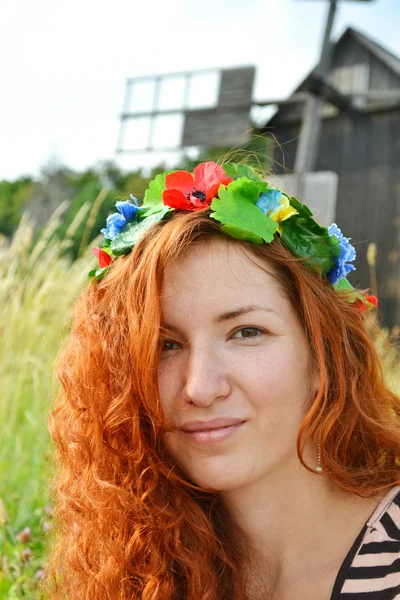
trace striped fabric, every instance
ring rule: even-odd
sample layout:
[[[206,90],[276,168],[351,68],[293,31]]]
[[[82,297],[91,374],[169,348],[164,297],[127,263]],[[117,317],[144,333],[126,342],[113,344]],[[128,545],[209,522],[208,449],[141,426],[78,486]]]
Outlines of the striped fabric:
[[[357,538],[342,565],[336,579],[330,600],[400,600],[400,485],[391,489],[387,495],[383,498]]]

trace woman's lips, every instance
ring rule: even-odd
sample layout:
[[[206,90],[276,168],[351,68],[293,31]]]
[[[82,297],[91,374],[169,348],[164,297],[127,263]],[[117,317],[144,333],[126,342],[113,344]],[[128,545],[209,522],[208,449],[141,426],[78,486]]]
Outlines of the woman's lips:
[[[245,422],[241,422],[234,425],[224,427],[210,430],[206,431],[199,431],[190,432],[182,430],[181,429],[181,433],[188,439],[197,443],[204,444],[212,444],[226,439],[236,432],[241,429]]]

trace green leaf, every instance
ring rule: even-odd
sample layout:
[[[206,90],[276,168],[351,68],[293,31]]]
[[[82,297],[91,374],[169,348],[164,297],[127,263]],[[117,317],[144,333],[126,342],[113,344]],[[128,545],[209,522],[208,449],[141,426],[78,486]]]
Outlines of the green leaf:
[[[251,231],[247,230],[237,225],[227,224],[225,225],[221,225],[221,231],[227,235],[233,238],[252,242],[258,244],[263,244],[263,238]],[[218,220],[214,214],[209,215],[217,220]]]
[[[358,292],[354,288],[346,278],[342,278],[339,282],[333,285],[334,290],[337,292],[346,292],[346,298],[350,303],[354,303],[356,300],[360,300],[368,304],[365,300],[363,296]]]
[[[145,193],[144,197],[143,206],[153,206],[159,204],[162,200],[162,194],[165,189],[166,185],[166,173],[158,174],[151,182],[150,180],[149,186]]]
[[[230,182],[226,188],[224,186],[220,186],[218,193],[219,197],[225,201],[229,196],[235,199],[239,198],[253,204],[257,202],[261,194],[265,193],[269,188],[268,183],[261,181],[252,181],[245,177]]]
[[[220,222],[222,226],[221,230],[232,237],[261,244],[263,240],[268,243],[273,240],[274,234],[277,229],[277,223],[268,217],[254,204],[252,200],[248,200],[244,192],[249,192],[250,188],[246,186],[239,188],[240,194],[238,190],[230,191],[231,183],[227,189],[220,188],[220,198],[214,198],[210,209],[214,211],[210,216]]]
[[[297,210],[300,217],[304,218],[308,218],[313,216],[311,211],[308,207],[304,205],[298,200],[294,197],[290,197],[290,202],[291,206]]]
[[[88,277],[93,279],[97,281],[101,280],[105,275],[107,272],[110,266],[106,266],[108,267],[99,268],[91,270],[88,274]]]
[[[168,170],[161,174],[156,175],[154,179],[150,181],[149,186],[145,192],[143,203],[143,207],[144,209],[140,216],[148,216],[162,211],[165,206],[162,200],[162,194],[166,187],[166,176],[177,171],[173,168],[172,170]]]
[[[282,229],[281,241],[294,255],[304,259],[308,267],[325,277],[334,266],[334,258],[337,254],[337,250],[336,245],[332,245],[327,228],[319,225],[311,218],[303,218],[296,216],[286,220],[281,223]]]
[[[146,190],[144,198],[144,206],[141,208],[140,217],[145,218],[157,213],[164,212],[166,207],[163,202],[162,195],[166,187],[166,176],[171,173],[175,172],[177,170],[170,170],[158,175],[149,183],[149,188]]]
[[[263,181],[262,176],[257,173],[250,167],[242,164],[231,163],[227,163],[222,166],[227,176],[231,177],[235,180],[244,177],[254,181]]]
[[[172,214],[173,211],[167,206],[163,205],[163,209],[142,219],[141,220],[126,224],[118,235],[111,241],[111,249],[114,255],[118,256],[129,253],[139,240],[151,226],[164,218],[168,214]]]
[[[339,240],[336,236],[332,235],[333,236],[329,236],[329,244],[331,248],[332,255],[335,257],[339,257],[341,252],[341,250]]]
[[[166,206],[163,202],[160,202],[160,203],[150,206],[145,210],[141,213],[142,220],[143,219],[148,218],[148,217],[159,213],[165,211],[166,208],[171,208]]]
[[[335,291],[344,291],[346,292],[351,291],[355,291],[353,287],[350,283],[346,278],[342,278],[339,282],[333,285]]]
[[[100,281],[105,275],[107,272],[109,268],[109,266],[101,268],[94,270],[94,273],[93,277],[96,281]],[[93,271],[92,271],[89,273],[93,273]]]

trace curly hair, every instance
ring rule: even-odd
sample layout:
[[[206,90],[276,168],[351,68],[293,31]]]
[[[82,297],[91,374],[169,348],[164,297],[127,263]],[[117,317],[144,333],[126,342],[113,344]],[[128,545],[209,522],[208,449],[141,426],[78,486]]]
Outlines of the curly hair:
[[[218,494],[194,485],[171,459],[162,441],[167,428],[158,392],[157,379],[162,321],[160,298],[165,267],[183,255],[191,245],[222,238],[273,265],[280,283],[301,320],[308,339],[312,358],[319,371],[320,388],[310,403],[298,433],[297,454],[304,467],[313,472],[302,456],[307,442],[316,447],[321,434],[321,461],[325,473],[335,484],[356,494],[367,496],[400,483],[399,449],[400,429],[400,400],[386,385],[378,355],[359,311],[327,282],[290,254],[276,238],[271,244],[257,245],[225,237],[207,211],[176,213],[168,220],[159,222],[146,233],[129,255],[117,259],[104,279],[86,288],[76,303],[72,331],[58,359],[57,374],[62,386],[48,424],[57,452],[57,476],[54,481],[56,540],[48,560],[48,584],[51,598],[95,600],[246,600],[246,583],[240,567],[248,556],[249,542],[226,512]]]

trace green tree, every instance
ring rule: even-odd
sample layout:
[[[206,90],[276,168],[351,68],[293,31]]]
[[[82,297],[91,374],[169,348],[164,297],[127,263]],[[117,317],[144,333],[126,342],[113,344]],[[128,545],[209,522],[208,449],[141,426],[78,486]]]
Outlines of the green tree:
[[[8,236],[12,234],[16,228],[20,220],[24,208],[31,198],[35,189],[35,183],[31,177],[26,176],[18,179],[12,182],[6,180],[0,181],[0,233]]]

